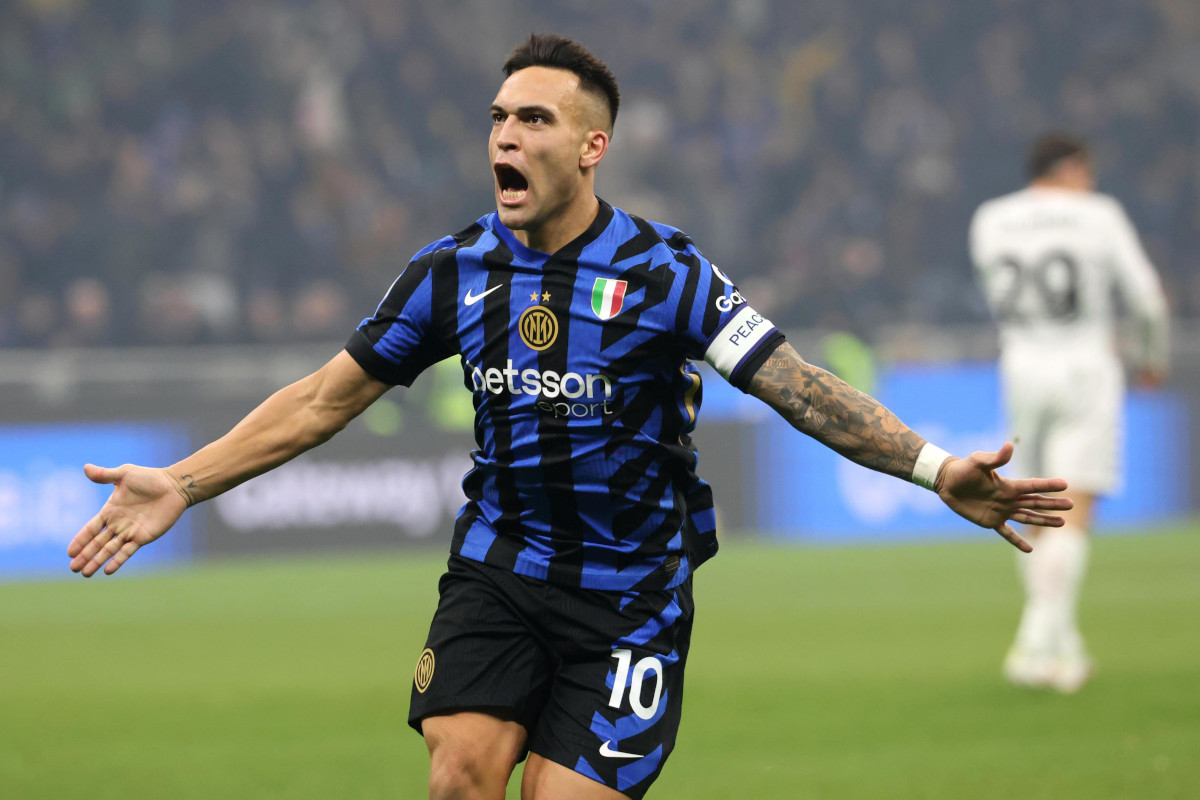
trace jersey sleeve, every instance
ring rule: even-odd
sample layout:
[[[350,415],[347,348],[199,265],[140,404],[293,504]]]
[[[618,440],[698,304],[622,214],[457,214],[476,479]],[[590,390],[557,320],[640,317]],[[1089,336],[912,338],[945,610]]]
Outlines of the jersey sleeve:
[[[996,316],[996,293],[987,259],[985,226],[986,204],[975,211],[971,220],[968,235],[968,244],[970,259],[973,265],[976,279],[981,289],[990,311]]]
[[[435,299],[433,266],[437,256],[427,248],[416,256],[391,286],[372,317],[365,318],[351,336],[344,349],[373,377],[387,384],[409,386],[422,371],[455,353],[440,334],[434,320]]]
[[[977,271],[982,274],[988,255],[986,248],[986,224],[987,208],[986,204],[975,211],[970,223],[968,237],[969,256]]]
[[[1138,323],[1135,359],[1139,365],[1162,370],[1166,370],[1169,354],[1169,323],[1167,303],[1159,278],[1141,244],[1135,229],[1121,205],[1116,200],[1110,200],[1108,232],[1111,246],[1111,266],[1116,286]]]
[[[728,276],[701,254],[690,244],[676,259],[686,266],[677,309],[676,329],[688,357],[706,361],[736,388],[745,391],[757,370],[785,339],[784,334],[750,305]]]

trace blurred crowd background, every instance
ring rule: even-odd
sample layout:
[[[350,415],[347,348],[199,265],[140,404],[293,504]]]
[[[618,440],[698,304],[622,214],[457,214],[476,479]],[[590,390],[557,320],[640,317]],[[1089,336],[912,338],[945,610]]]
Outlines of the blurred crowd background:
[[[487,113],[507,51],[532,31],[556,31],[576,37],[614,67],[624,98],[610,157],[600,171],[600,194],[632,212],[682,228],[739,283],[751,301],[784,328],[846,328],[867,339],[895,323],[967,323],[987,320],[967,259],[966,225],[979,202],[1022,185],[1024,148],[1049,128],[1078,133],[1096,146],[1102,189],[1123,200],[1164,280],[1178,316],[1200,315],[1200,4],[1193,0],[975,0],[771,2],[767,0],[634,0],[538,2],[531,0],[3,0],[0,4],[0,347],[271,342],[344,337],[374,306],[414,251],[492,210]]]

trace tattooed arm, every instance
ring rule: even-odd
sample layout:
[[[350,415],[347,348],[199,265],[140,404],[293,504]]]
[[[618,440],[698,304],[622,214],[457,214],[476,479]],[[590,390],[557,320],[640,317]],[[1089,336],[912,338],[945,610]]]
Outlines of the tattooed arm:
[[[140,547],[164,535],[189,506],[219,494],[280,465],[303,452],[326,441],[386,391],[388,386],[369,376],[349,354],[343,351],[318,371],[275,393],[220,439],[170,467],[158,470],[129,464],[111,469],[87,465],[84,473],[95,483],[113,484],[113,492],[100,511],[78,533],[67,548],[72,570],[89,577],[106,564],[106,575],[114,572]]]
[[[759,369],[751,380],[748,392],[770,405],[796,429],[814,438],[844,456],[866,467],[909,480],[925,441],[876,400],[852,387],[833,374],[805,362],[788,343],[784,341]]]
[[[754,375],[746,391],[770,405],[796,429],[816,439],[842,455],[868,468],[909,480],[926,441],[908,427],[883,405],[826,371],[806,363],[786,341],[773,352]],[[994,453],[976,452],[966,459],[946,458],[938,472],[934,490],[952,510],[974,523],[993,529],[1019,549],[1029,551],[1031,546],[1006,523],[1010,520],[1035,525],[1057,527],[1063,524],[1062,518],[1043,511],[1070,509],[1070,499],[1045,497],[1040,492],[1058,492],[1066,489],[1066,482],[1058,479],[1009,480],[994,472],[1011,458],[1012,445],[1007,443]]]

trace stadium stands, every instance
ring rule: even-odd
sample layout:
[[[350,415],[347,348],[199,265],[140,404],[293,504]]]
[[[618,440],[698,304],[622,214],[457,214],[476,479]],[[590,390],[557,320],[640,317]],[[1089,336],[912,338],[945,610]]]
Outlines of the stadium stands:
[[[770,4],[761,0],[534,4],[466,0],[437,4],[375,0],[240,3],[26,0],[0,6],[0,347],[222,343],[341,338],[375,303],[412,251],[489,210],[491,197],[484,153],[486,111],[506,49],[531,30],[557,29],[582,39],[616,67],[626,97],[600,193],[648,217],[665,219],[693,233],[715,260],[736,265],[746,293],[783,327],[843,327],[870,338],[881,323],[973,323],[987,317],[967,266],[964,229],[978,201],[1020,184],[1020,153],[1032,135],[1048,127],[1069,127],[1097,144],[1103,187],[1124,198],[1182,316],[1200,313],[1200,65],[1195,46],[1200,20],[1193,0],[1014,3],[842,3]]]

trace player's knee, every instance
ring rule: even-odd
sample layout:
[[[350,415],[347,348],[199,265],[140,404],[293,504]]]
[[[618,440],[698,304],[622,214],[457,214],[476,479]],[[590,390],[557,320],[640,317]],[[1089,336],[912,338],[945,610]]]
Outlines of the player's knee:
[[[489,714],[469,712],[429,716],[422,721],[422,730],[430,755],[430,797],[434,800],[503,800],[507,782],[521,754],[525,735],[524,728],[514,722],[503,720]]]
[[[482,776],[471,760],[443,757],[432,760],[429,781],[429,796],[431,800],[464,800],[484,797]]]
[[[488,757],[488,752],[458,744],[441,743],[431,748],[429,791],[431,800],[503,800],[506,784],[513,766],[500,759]]]

